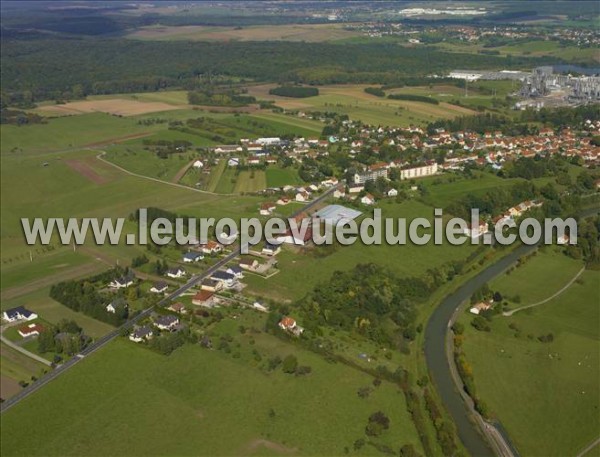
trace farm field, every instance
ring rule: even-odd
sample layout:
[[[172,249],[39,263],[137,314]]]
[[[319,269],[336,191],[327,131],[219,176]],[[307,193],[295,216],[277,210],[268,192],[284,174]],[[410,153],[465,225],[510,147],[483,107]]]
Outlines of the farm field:
[[[429,244],[425,246],[417,246],[409,243],[401,246],[390,246],[386,244],[369,246],[358,242],[349,247],[337,247],[330,255],[316,257],[308,253],[297,253],[285,248],[277,257],[279,273],[268,279],[249,274],[245,280],[248,284],[247,292],[276,300],[295,300],[305,295],[318,283],[326,280],[337,270],[348,270],[358,264],[371,262],[391,268],[400,276],[420,276],[428,270],[451,260],[463,259],[476,250],[476,247],[466,243],[460,246],[453,246],[447,243],[440,246]],[[385,202],[380,205],[382,209],[382,217],[407,218],[407,225],[413,218],[420,217],[433,218],[433,208],[412,200],[399,204],[392,202]]]
[[[179,106],[162,102],[143,102],[132,100],[115,98],[103,100],[91,100],[71,102],[62,104],[46,105],[36,109],[36,111],[43,114],[68,115],[72,115],[99,112],[119,116],[132,116],[150,113],[181,109],[186,106]]]
[[[390,429],[376,441],[396,447],[410,442],[421,452],[419,441],[406,409],[404,397],[397,387],[385,382],[366,400],[355,395],[359,387],[370,384],[373,378],[340,364],[328,363],[318,356],[282,342],[268,335],[254,335],[256,349],[266,356],[296,354],[300,363],[311,366],[312,374],[302,377],[287,376],[280,371],[263,373],[252,360],[247,338],[240,338],[242,358],[236,359],[219,351],[209,351],[197,346],[184,346],[167,358],[123,340],[114,342],[93,358],[87,360],[4,415],[2,431],[3,455],[49,455],[160,454],[191,455],[202,449],[202,455],[241,455],[293,453],[298,455],[341,454],[346,446],[351,449],[355,440],[363,436],[368,416],[381,409],[390,417]],[[23,435],[34,417],[48,424],[43,430],[26,440]],[[366,445],[357,455],[374,455],[378,451]],[[156,421],[155,411],[158,404],[163,420]],[[137,411],[137,420],[130,417],[133,410]],[[91,386],[89,390],[79,389],[81,385]]]
[[[0,343],[0,375],[1,379],[0,386],[0,398],[8,398],[21,390],[21,386],[17,383],[21,381],[29,382],[32,376],[38,377],[42,374],[43,370],[47,370],[47,366],[24,355],[3,343]]]
[[[360,120],[366,123],[392,125],[425,124],[439,118],[450,118],[461,115],[473,114],[472,110],[443,102],[437,105],[427,103],[379,98],[364,92],[366,85],[320,86],[318,96],[296,99],[270,95],[267,91],[276,85],[265,85],[261,86],[248,86],[248,93],[260,99],[274,100],[276,105],[287,110],[312,111],[334,111],[346,114],[353,120]]]
[[[472,316],[465,313],[461,318],[466,327],[463,348],[467,361],[472,367],[478,395],[488,406],[491,412],[505,427],[521,455],[574,456],[597,438],[600,425],[598,411],[599,404],[598,383],[600,379],[600,352],[598,322],[600,318],[598,304],[598,287],[600,275],[597,271],[586,271],[581,278],[562,294],[544,305],[518,313],[510,317],[495,316],[490,323],[491,332],[478,332],[469,325]],[[541,343],[536,337],[552,333],[555,339],[549,343]],[[515,270],[513,275],[522,274],[535,280],[536,272]],[[566,270],[560,281],[567,282],[569,274]]]
[[[292,24],[288,25],[255,26],[243,27],[185,26],[152,26],[142,27],[129,34],[128,38],[154,41],[156,40],[225,41],[289,41],[324,42],[344,39],[361,35],[358,31],[345,30],[341,24]]]

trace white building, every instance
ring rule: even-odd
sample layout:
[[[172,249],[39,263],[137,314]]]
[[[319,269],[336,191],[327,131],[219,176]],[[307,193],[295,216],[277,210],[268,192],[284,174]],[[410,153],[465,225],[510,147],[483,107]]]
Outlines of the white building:
[[[417,167],[404,169],[400,170],[400,178],[401,180],[418,178],[435,175],[438,171],[438,166],[437,162],[433,162],[426,165]]]

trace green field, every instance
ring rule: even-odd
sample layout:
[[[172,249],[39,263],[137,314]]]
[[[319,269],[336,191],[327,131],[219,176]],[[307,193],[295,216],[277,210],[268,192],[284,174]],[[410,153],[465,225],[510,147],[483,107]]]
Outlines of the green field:
[[[521,455],[574,456],[598,437],[600,423],[598,414],[600,369],[598,287],[600,275],[597,271],[586,271],[581,278],[562,294],[544,305],[518,313],[510,317],[496,316],[491,321],[491,332],[478,332],[469,325],[472,315],[465,314],[460,318],[466,328],[463,346],[467,361],[472,365],[478,396],[484,401],[506,429]],[[561,254],[540,253],[524,266],[492,283],[492,288],[506,287],[510,281],[513,288],[532,299],[550,295],[569,280],[578,266]],[[539,342],[537,337],[549,333],[555,335],[552,343]],[[531,288],[524,285],[522,277],[531,281]],[[512,324],[517,330],[508,328]]]
[[[295,185],[303,183],[298,174],[297,170],[290,168],[286,168],[272,167],[272,166],[266,169],[266,177],[267,187],[282,187],[286,185]]]
[[[234,188],[234,192],[238,193],[251,192],[257,192],[266,189],[267,185],[266,176],[264,171],[260,170],[251,170],[249,171],[244,171],[240,172],[237,178],[236,184]]]
[[[567,257],[560,248],[548,246],[530,259],[521,267],[514,269],[511,273],[503,275],[491,282],[490,287],[494,290],[500,291],[503,296],[514,305],[513,296],[520,296],[521,304],[514,307],[529,305],[546,299],[564,287],[581,269],[582,265],[580,261]]]
[[[256,349],[266,356],[274,354],[296,354],[301,364],[312,366],[312,374],[302,377],[286,375],[279,371],[267,374],[255,367],[249,359],[250,349],[247,338],[240,337],[242,358],[236,359],[219,351],[209,351],[196,346],[186,346],[166,358],[128,342],[117,341],[57,380],[4,415],[2,431],[3,455],[130,455],[134,454],[211,455],[271,455],[273,449],[264,449],[263,445],[273,446],[276,454],[292,452],[299,455],[339,455],[357,439],[363,437],[368,416],[379,409],[390,417],[390,429],[374,440],[395,447],[411,442],[422,453],[416,434],[407,412],[404,397],[397,387],[385,382],[367,399],[360,399],[356,393],[359,388],[370,384],[374,378],[343,365],[327,363],[320,357],[262,334],[254,336]],[[45,427],[26,439],[31,421],[46,423]],[[357,455],[374,455],[378,451],[367,445]]]

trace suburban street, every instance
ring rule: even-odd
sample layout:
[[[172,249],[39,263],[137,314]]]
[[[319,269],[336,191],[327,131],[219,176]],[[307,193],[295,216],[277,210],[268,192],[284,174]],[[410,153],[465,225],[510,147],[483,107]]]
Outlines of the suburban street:
[[[82,360],[105,346],[124,332],[129,329],[142,320],[150,316],[153,311],[154,307],[150,307],[126,322],[126,323],[100,338],[95,341],[80,353],[76,355],[64,363],[29,385],[16,395],[8,399],[1,404],[0,413],[3,413],[56,378]],[[185,284],[158,302],[156,306],[162,307],[168,304],[173,300],[192,288],[240,255],[240,248],[238,247],[202,273],[194,276]],[[336,187],[334,186],[290,216],[292,218],[311,209],[325,200],[335,191]]]

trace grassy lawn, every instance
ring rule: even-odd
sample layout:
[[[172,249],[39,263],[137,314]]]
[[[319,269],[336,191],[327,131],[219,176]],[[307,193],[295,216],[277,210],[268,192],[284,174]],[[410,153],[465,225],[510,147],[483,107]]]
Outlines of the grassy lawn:
[[[286,185],[294,185],[301,184],[302,180],[300,178],[296,169],[292,168],[283,168],[271,166],[266,171],[266,177],[267,187],[282,187]]]
[[[466,335],[463,347],[467,359],[472,366],[478,394],[503,424],[521,455],[574,456],[597,437],[600,424],[598,412],[599,400],[600,361],[598,290],[600,275],[597,271],[588,271],[581,277],[583,283],[576,282],[566,292],[542,306],[519,313],[509,318],[497,316],[491,322],[492,332],[478,332],[468,325],[472,317],[466,314],[461,317],[466,326]],[[552,332],[555,340],[550,343],[541,343],[536,337]],[[538,272],[531,268],[526,274],[534,280]],[[516,324],[519,334],[509,328],[509,324]],[[553,277],[545,281],[554,288]]]
[[[560,248],[553,246],[548,246],[531,258],[522,266],[514,270],[510,273],[506,273],[491,282],[490,287],[498,291],[515,306],[532,304],[551,296],[565,286],[577,273],[583,266],[580,261],[568,257],[562,253]],[[511,298],[517,295],[521,298],[521,304],[515,304]]]
[[[278,453],[292,452],[302,455],[339,455],[357,439],[363,437],[368,415],[381,409],[390,417],[391,427],[376,441],[396,447],[410,442],[421,452],[416,433],[408,415],[404,399],[398,388],[385,382],[367,399],[358,398],[357,389],[371,383],[372,377],[340,364],[332,364],[313,354],[263,334],[255,337],[255,348],[265,356],[276,354],[296,354],[300,363],[311,366],[312,374],[302,377],[286,376],[280,370],[267,374],[252,365],[245,352],[251,349],[241,337],[242,358],[237,359],[218,351],[205,350],[197,346],[185,346],[166,358],[123,340],[116,341],[93,358],[87,360],[4,415],[2,431],[3,455],[158,455],[253,455],[255,450],[265,453],[258,440],[265,440],[282,447]],[[24,439],[32,419],[48,424],[32,437]],[[374,455],[378,451],[367,445],[357,455]],[[92,389],[80,389],[81,385],[95,386]],[[160,411],[161,421],[156,420],[156,411]]]
[[[249,171],[243,171],[239,173],[234,189],[234,192],[238,193],[251,192],[255,192],[260,191],[266,189],[267,185],[265,171],[261,170],[251,170]]]
[[[232,167],[228,167],[220,174],[218,182],[214,188],[214,192],[228,194],[233,193],[236,185],[237,179],[237,170]]]

